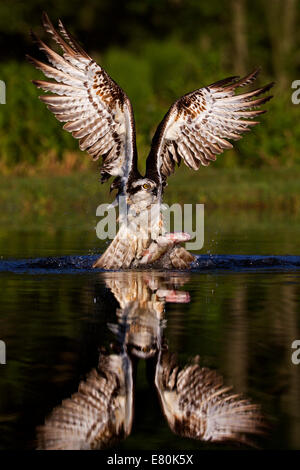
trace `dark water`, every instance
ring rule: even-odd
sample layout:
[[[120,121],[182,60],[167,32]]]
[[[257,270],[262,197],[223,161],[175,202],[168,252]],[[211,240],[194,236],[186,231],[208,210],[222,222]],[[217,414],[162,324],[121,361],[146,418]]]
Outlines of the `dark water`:
[[[100,382],[105,376],[104,363],[122,360],[123,368],[114,367],[115,390],[106,393],[106,410],[119,406],[118,413],[109,415],[106,424],[117,416],[121,423],[122,432],[110,426],[106,444],[119,449],[187,449],[244,448],[245,444],[235,443],[243,437],[262,448],[300,449],[300,366],[292,363],[292,342],[300,339],[300,224],[297,216],[251,213],[223,218],[216,213],[213,218],[206,216],[205,244],[197,263],[190,273],[106,273],[93,271],[90,267],[97,254],[106,247],[95,238],[94,230],[84,231],[47,229],[10,231],[5,228],[0,229],[0,339],[6,342],[6,364],[0,364],[0,449],[32,449],[54,445],[63,447],[74,446],[74,430],[62,415],[63,408],[53,409],[82,388],[88,390],[89,374],[96,369]],[[213,380],[204,400],[204,379],[190,373],[189,366],[196,356],[201,356],[196,370],[216,371],[226,386],[233,386],[233,391],[217,395],[214,412],[201,421],[199,417],[200,403],[212,402],[216,387]],[[242,405],[225,418],[233,443],[215,443],[225,404],[232,403],[225,397],[231,393],[241,394],[256,407],[259,418],[249,418]],[[172,354],[177,354],[176,364],[186,371],[186,381],[181,390],[162,381],[165,364],[172,364]],[[204,441],[203,428],[210,431],[211,442]],[[55,444],[48,439],[52,431],[57,437]],[[244,422],[244,433],[237,432]],[[264,435],[256,435],[253,431],[263,431]],[[89,391],[83,397],[90,400]],[[46,416],[49,424],[44,426]],[[79,420],[84,421],[84,412]]]
[[[242,446],[237,444],[217,444],[183,436],[179,426],[176,436],[160,404],[154,378],[158,362],[158,351],[162,344],[167,353],[176,353],[178,363],[184,368],[194,356],[200,355],[200,365],[218,372],[223,378],[225,385],[233,385],[235,393],[241,393],[253,403],[260,406],[268,425],[266,434],[250,439],[263,448],[300,448],[300,367],[291,362],[293,340],[300,339],[300,257],[226,256],[202,256],[192,273],[110,273],[94,272],[90,268],[94,255],[15,260],[9,259],[0,262],[1,292],[0,336],[7,344],[7,365],[0,365],[0,449],[47,447],[47,430],[43,427],[38,435],[35,428],[43,424],[54,408],[77,391],[80,382],[85,381],[88,373],[97,367],[100,353],[121,355],[125,349],[134,370],[134,415],[131,429],[127,438],[120,437],[114,448],[129,449],[168,449],[227,448]],[[146,321],[150,350],[144,347],[147,358],[136,358],[133,346],[139,343],[140,326],[134,315]],[[134,335],[125,339],[124,331],[130,331],[133,315]],[[120,320],[120,306],[127,319]]]

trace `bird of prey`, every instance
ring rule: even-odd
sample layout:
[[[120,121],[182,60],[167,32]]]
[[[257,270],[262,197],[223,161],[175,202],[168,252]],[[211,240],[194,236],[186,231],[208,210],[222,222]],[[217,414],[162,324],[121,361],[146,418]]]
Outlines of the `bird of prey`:
[[[101,182],[108,180],[111,176],[115,177],[110,189],[117,189],[119,198],[123,196],[126,202],[126,210],[120,220],[119,230],[111,244],[93,266],[106,269],[117,269],[137,267],[157,267],[183,269],[188,269],[195,258],[179,244],[188,240],[187,233],[166,233],[161,211],[163,193],[169,177],[182,160],[191,169],[198,170],[201,165],[208,166],[224,150],[232,148],[231,140],[237,140],[259,122],[252,119],[266,111],[257,108],[269,100],[271,96],[259,97],[272,87],[272,83],[245,93],[235,94],[238,89],[254,82],[259,72],[259,68],[243,78],[232,76],[186,94],[177,100],[170,108],[156,130],[146,162],[146,172],[144,176],[139,173],[134,118],[131,102],[127,95],[102,67],[91,58],[59,21],[59,33],[44,12],[42,25],[63,51],[59,55],[33,33],[33,38],[48,59],[48,64],[28,56],[29,61],[53,81],[33,80],[34,85],[53,95],[44,95],[39,97],[54,114],[59,121],[65,122],[63,128],[71,133],[79,142],[80,149],[87,152],[96,160],[102,156]]]

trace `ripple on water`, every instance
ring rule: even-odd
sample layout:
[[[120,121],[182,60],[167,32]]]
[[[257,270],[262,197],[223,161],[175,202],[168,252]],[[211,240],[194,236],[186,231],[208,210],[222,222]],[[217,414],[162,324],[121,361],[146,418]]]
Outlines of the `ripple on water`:
[[[243,271],[256,270],[291,270],[300,269],[300,256],[296,256],[290,255],[286,256],[242,255],[216,255],[206,254],[196,256],[196,261],[192,268],[192,272],[199,272],[215,270],[224,270]],[[26,259],[9,259],[0,261],[0,272],[28,273],[29,274],[64,274],[100,271],[92,269],[93,264],[99,255],[80,255],[76,256],[69,256],[42,258]]]

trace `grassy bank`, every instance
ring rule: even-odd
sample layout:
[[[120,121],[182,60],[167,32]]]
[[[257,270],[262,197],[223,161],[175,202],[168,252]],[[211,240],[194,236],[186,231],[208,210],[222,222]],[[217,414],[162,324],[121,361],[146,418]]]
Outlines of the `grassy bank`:
[[[100,185],[98,172],[83,171],[53,176],[40,175],[24,176],[0,176],[0,220],[2,228],[39,227],[43,224],[50,225],[55,227],[80,224],[89,224],[96,219],[95,215],[96,207],[101,203],[113,200],[113,195],[109,195],[109,185]],[[267,212],[276,211],[287,212],[293,214],[300,212],[300,167],[295,168],[273,169],[268,168],[259,170],[249,169],[223,169],[207,168],[195,173],[181,167],[177,174],[169,179],[169,185],[165,194],[165,202],[171,204],[177,202],[182,203],[204,203],[206,212],[215,209],[242,211],[252,209],[262,210]]]

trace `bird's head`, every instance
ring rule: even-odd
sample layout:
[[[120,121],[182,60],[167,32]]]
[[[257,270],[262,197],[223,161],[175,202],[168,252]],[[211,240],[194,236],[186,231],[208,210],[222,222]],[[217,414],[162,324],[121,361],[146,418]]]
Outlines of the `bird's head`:
[[[150,179],[146,178],[142,178],[136,180],[132,182],[128,188],[128,193],[132,201],[136,202],[144,200],[148,200],[152,203],[157,198],[158,192],[158,187],[157,183]]]

